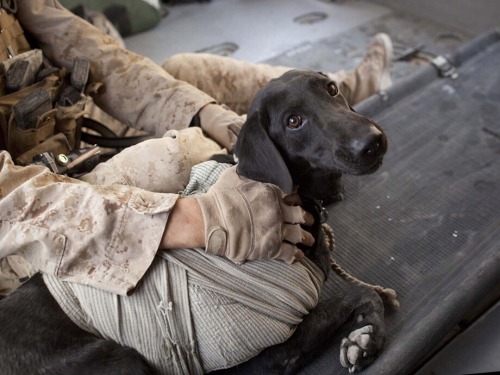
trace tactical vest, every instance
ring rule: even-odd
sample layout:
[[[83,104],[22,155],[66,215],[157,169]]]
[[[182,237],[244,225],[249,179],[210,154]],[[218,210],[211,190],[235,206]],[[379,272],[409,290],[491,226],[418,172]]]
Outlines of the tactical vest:
[[[70,73],[67,69],[54,66],[44,56],[42,51],[29,43],[16,16],[17,7],[15,0],[6,1],[2,0],[0,11],[0,148],[8,151],[18,165],[43,164],[50,168],[53,172],[75,176],[90,170],[99,162],[103,160],[103,149],[108,157],[123,148],[151,137],[143,135],[131,137],[120,137],[111,129],[122,126],[118,121],[100,110],[94,103],[92,97],[98,94],[102,86],[100,83],[89,83],[90,62],[80,58],[74,60]],[[83,127],[92,131],[82,132]]]

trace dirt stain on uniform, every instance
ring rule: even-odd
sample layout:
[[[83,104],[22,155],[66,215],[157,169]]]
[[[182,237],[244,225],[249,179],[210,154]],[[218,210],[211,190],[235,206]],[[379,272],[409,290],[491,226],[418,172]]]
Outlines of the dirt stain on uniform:
[[[91,233],[93,230],[93,223],[91,219],[89,218],[84,218],[86,219],[82,219],[78,228],[78,230],[83,232],[87,232]]]
[[[115,252],[120,254],[128,252],[128,246],[127,246],[123,247],[123,248],[119,250],[120,249],[115,250],[117,251]]]
[[[121,208],[122,205],[115,202],[113,202],[107,199],[105,199],[104,202],[104,208],[107,214],[110,215]]]
[[[46,203],[45,205],[39,206],[41,207],[31,209],[30,213],[30,217],[37,217],[44,213],[47,209],[49,207],[50,203]]]

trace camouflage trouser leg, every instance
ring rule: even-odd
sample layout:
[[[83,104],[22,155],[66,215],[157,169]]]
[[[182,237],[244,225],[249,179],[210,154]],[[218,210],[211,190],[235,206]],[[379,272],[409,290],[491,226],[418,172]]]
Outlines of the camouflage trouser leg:
[[[274,66],[266,64],[256,64],[216,55],[197,53],[185,53],[175,55],[163,62],[162,67],[170,74],[177,79],[187,82],[216,99],[218,103],[225,104],[232,110],[239,114],[245,114],[255,93],[272,79],[278,77],[293,68],[282,66]],[[330,78],[340,84],[342,89],[342,82],[348,74],[342,71],[335,73],[327,73]]]
[[[207,54],[199,54],[187,53],[173,56],[162,64],[163,68],[176,78],[190,83],[213,97],[220,103],[226,104],[234,111],[241,114],[246,113],[251,100],[257,91],[270,80],[293,68],[282,66],[275,66],[238,61],[231,58]],[[378,91],[386,89],[391,83],[390,74],[393,52],[392,42],[387,34],[377,34],[372,40],[368,49],[361,62],[351,72],[339,71],[334,73],[328,72],[323,72],[339,86],[340,91],[350,105],[356,104]]]
[[[185,129],[168,131],[164,137],[145,141],[124,150],[106,162],[98,164],[93,171],[81,178],[87,182],[98,185],[106,185],[117,184],[135,186],[149,191],[165,193],[178,193],[184,190],[189,180],[192,166],[207,160],[215,154],[226,153],[216,142],[204,136],[201,129],[197,127],[193,127]]]

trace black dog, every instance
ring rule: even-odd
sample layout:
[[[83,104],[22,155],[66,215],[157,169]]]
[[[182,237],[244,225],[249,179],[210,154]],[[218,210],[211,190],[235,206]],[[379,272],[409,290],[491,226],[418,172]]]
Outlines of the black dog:
[[[386,136],[376,124],[353,111],[338,92],[337,85],[321,74],[303,71],[292,71],[271,82],[258,93],[249,111],[248,118],[239,135],[236,150],[239,160],[238,169],[239,173],[253,179],[277,184],[285,193],[291,193],[296,185],[308,209],[315,215],[316,223],[312,230],[316,240],[314,247],[304,250],[307,256],[318,264],[326,276],[329,270],[328,251],[323,241],[323,234],[319,221],[319,208],[315,201],[320,200],[329,202],[339,198],[342,192],[340,178],[343,173],[358,174],[371,173],[380,166],[387,147]],[[40,275],[36,275],[0,303],[0,374],[148,374],[153,372],[147,362],[137,351],[97,337],[80,329],[64,314],[47,289]],[[357,287],[352,291],[341,300],[321,302],[301,323],[292,337],[283,344],[269,348],[242,366],[242,370],[263,373],[293,373],[310,360],[334,332],[354,314],[352,332],[342,345],[341,354],[345,366],[356,371],[372,362],[384,343],[383,304],[377,293]]]
[[[250,107],[247,120],[239,133],[235,151],[238,158],[238,173],[258,181],[274,183],[286,193],[291,193],[296,185],[310,212],[315,213],[315,219],[318,224],[318,214],[310,199],[328,204],[342,199],[343,191],[341,180],[342,174],[362,175],[372,173],[380,167],[387,148],[387,139],[381,128],[371,120],[357,113],[348,105],[335,84],[322,74],[308,71],[294,70],[271,82],[255,96]],[[294,373],[314,358],[339,327],[354,315],[354,321],[349,339],[344,339],[340,354],[344,365],[352,371],[359,370],[368,365],[375,359],[384,342],[383,303],[373,290],[353,286],[342,301],[337,300],[323,301],[306,317],[292,337],[283,344],[269,348],[237,369],[243,373]],[[314,260],[327,276],[329,269],[329,256],[323,246],[321,229],[316,225],[312,232],[318,242],[313,249],[305,249],[305,255]],[[357,353],[347,358],[347,352],[352,345],[351,353]]]
[[[294,184],[298,186],[300,195],[313,197],[327,204],[339,199],[343,191],[340,181],[342,173],[358,175],[372,173],[379,168],[387,148],[386,137],[378,125],[369,119],[356,113],[346,102],[334,82],[319,73],[294,70],[286,73],[278,79],[272,81],[256,95],[250,107],[247,120],[238,136],[236,147],[236,153],[239,159],[238,172],[255,180],[274,183],[286,193],[291,193]]]

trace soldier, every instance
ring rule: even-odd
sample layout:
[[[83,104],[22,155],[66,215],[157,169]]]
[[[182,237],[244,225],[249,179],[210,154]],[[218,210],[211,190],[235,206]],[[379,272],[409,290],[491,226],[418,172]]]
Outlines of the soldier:
[[[270,79],[280,75],[289,68],[239,62],[225,58],[202,55],[173,56],[160,67],[148,59],[126,50],[113,39],[71,13],[54,0],[18,0],[18,18],[25,29],[34,37],[46,57],[54,64],[70,69],[76,57],[84,57],[90,61],[90,80],[104,83],[105,91],[94,98],[97,105],[128,126],[154,134],[157,138],[127,149],[106,163],[101,163],[80,181],[52,173],[42,166],[16,167],[7,151],[0,152],[0,258],[16,254],[28,261],[28,265],[12,261],[17,269],[28,267],[17,274],[37,270],[55,275],[65,280],[88,284],[120,294],[129,293],[145,273],[158,250],[179,247],[205,247],[207,251],[237,261],[248,259],[277,258],[290,263],[303,255],[293,243],[311,244],[313,239],[299,224],[311,225],[311,216],[297,206],[292,206],[277,187],[248,180],[235,175],[225,174],[209,192],[196,198],[182,197],[178,194],[187,184],[191,167],[216,153],[231,151],[245,117],[218,104],[226,102],[238,112],[243,114],[253,93]],[[392,51],[390,41],[386,35],[377,35],[363,61],[353,72],[331,74],[351,103],[359,101],[390,84],[389,70]],[[246,233],[254,230],[246,219],[223,221],[226,208],[244,204],[236,195],[235,188],[245,185],[259,199],[252,211],[257,218],[277,217],[274,227],[262,228],[267,234],[256,237],[269,239],[266,243],[231,248],[229,239],[223,249],[210,239],[210,228],[225,222],[226,238],[237,238],[240,244],[247,238]],[[217,72],[224,71],[223,80],[238,80],[238,93],[228,93],[223,90],[228,85],[210,78],[220,77]],[[223,205],[214,205],[214,196]],[[201,127],[189,127],[195,122]],[[237,99],[229,103],[229,97]]]

